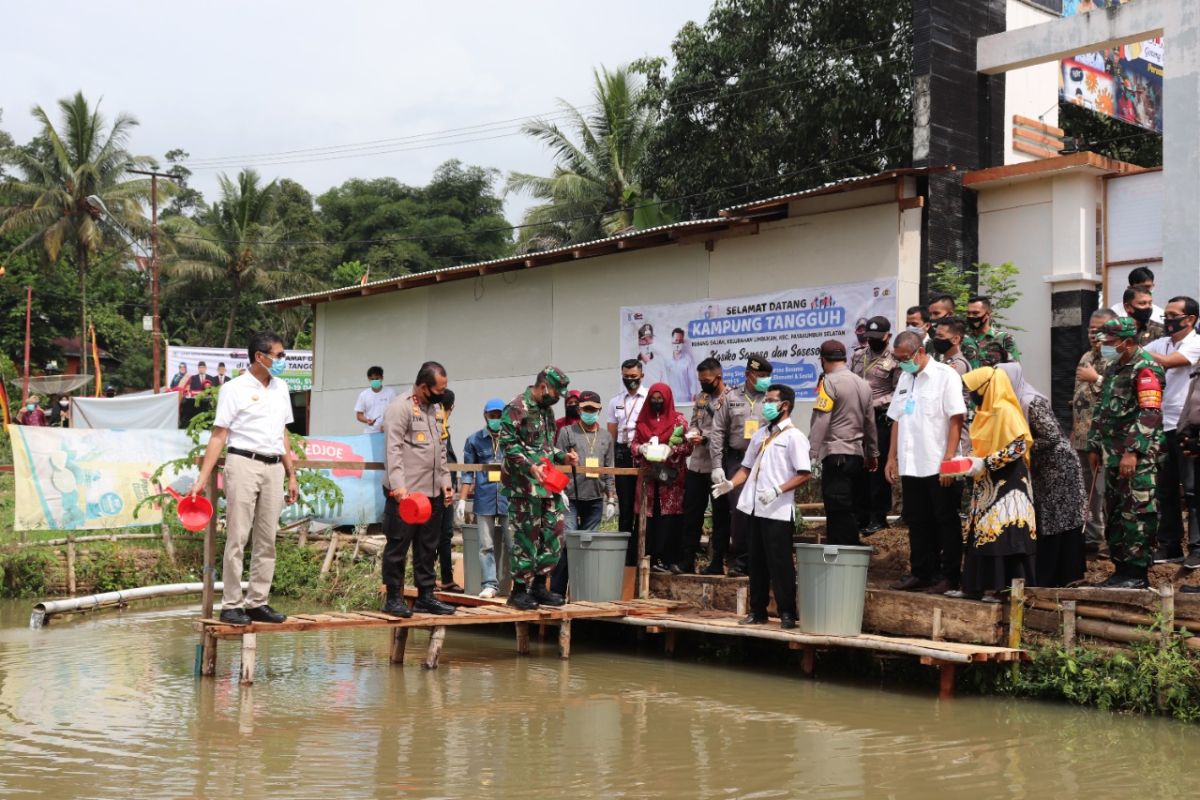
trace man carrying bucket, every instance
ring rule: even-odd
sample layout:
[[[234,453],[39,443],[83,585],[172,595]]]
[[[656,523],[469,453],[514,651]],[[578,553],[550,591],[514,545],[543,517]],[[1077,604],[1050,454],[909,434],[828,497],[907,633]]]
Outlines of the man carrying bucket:
[[[523,610],[534,610],[541,604],[556,606],[564,604],[564,598],[546,588],[547,578],[559,561],[562,548],[564,503],[561,485],[556,491],[546,487],[552,471],[545,462],[577,465],[578,455],[555,448],[555,422],[552,409],[569,386],[569,377],[556,367],[548,366],[538,374],[535,383],[508,404],[502,414],[498,442],[503,457],[502,484],[504,493],[509,499],[509,518],[513,539],[511,561],[514,584],[507,604]]]

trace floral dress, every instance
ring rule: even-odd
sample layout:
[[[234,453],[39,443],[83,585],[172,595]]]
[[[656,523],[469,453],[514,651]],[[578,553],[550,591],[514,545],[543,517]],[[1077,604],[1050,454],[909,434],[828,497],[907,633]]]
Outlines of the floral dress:
[[[1086,500],[1083,485],[1082,469],[1077,455],[1046,400],[1036,397],[1029,405],[1027,419],[1034,440],[1030,456],[1030,465],[1038,533],[1044,537],[1080,530],[1084,524],[1084,507]]]
[[[1028,448],[1027,440],[1022,437],[984,458],[984,471],[974,479],[967,522],[967,544],[962,583],[964,593],[971,594],[1003,590],[1017,577],[1032,581],[1035,572],[1036,520],[1030,475],[1024,457]]]
[[[635,433],[632,446],[634,466],[643,469],[643,477],[639,478],[634,508],[636,512],[640,507],[643,485],[650,489],[647,510],[649,515],[653,516],[657,500],[658,513],[665,516],[682,514],[686,461],[692,450],[692,444],[685,439],[681,444],[673,446],[670,454],[663,464],[676,471],[676,478],[672,483],[662,484],[650,478],[644,468],[648,466],[658,466],[659,462],[648,462],[639,454],[640,446],[648,442],[642,441]],[[685,432],[689,423],[682,414],[676,413],[676,426],[682,426]]]

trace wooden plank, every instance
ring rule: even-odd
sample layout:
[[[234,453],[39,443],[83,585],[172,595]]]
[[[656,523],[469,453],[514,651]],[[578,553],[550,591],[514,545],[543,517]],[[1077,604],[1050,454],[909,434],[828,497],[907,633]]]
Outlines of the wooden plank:
[[[868,588],[864,608],[863,630],[896,635],[933,638],[933,609],[941,609],[940,637],[955,642],[978,642],[993,645],[1003,643],[1003,608],[996,604],[915,593]]]
[[[1022,152],[1028,154],[1044,159],[1053,158],[1058,156],[1058,152],[1044,147],[1030,145],[1018,140],[1014,139],[1012,146],[1014,151]]]
[[[1066,135],[1064,130],[1041,121],[1033,119],[1021,115],[1013,114],[1013,124],[1033,129],[1049,135],[1060,137]]]
[[[1061,150],[1063,144],[1061,140],[1023,129],[1018,127],[1013,127],[1013,139],[1025,140],[1034,145],[1044,145],[1057,152]]]

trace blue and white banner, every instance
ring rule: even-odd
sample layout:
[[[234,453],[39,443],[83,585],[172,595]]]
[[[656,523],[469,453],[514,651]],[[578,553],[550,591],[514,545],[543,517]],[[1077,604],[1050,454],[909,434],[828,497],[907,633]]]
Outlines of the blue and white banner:
[[[745,361],[750,354],[762,354],[774,365],[774,379],[795,388],[798,400],[814,400],[820,371],[819,345],[829,337],[842,341],[849,353],[857,344],[854,329],[857,321],[879,315],[887,317],[897,331],[897,281],[893,279],[813,288],[793,288],[760,295],[725,299],[710,299],[667,305],[623,307],[620,312],[620,351],[622,360],[636,358],[643,363],[645,386],[661,382],[670,385],[677,403],[689,403],[699,389],[695,366],[708,357],[721,361],[726,385],[739,385],[744,379]]]
[[[363,470],[355,463],[384,462],[384,434],[378,433],[343,436],[324,436],[314,435],[307,438],[306,459],[312,461],[333,461],[346,462],[342,468],[319,471],[334,481],[343,492],[344,500],[340,509],[318,508],[315,515],[318,520],[336,525],[365,525],[382,521],[385,500],[382,493],[383,470]],[[285,524],[299,519],[306,513],[300,504],[285,507],[282,518]]]

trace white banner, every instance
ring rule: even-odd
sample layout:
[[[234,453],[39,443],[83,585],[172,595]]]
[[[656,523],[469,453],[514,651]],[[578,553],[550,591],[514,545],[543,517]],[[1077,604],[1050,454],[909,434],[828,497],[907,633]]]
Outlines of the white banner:
[[[218,374],[219,366],[224,363],[226,378],[233,378],[248,367],[247,351],[243,348],[169,347],[167,349],[167,370],[166,387],[172,389],[178,389],[198,374],[198,364],[205,361],[207,377],[211,381]],[[313,354],[310,350],[286,350],[287,364],[283,377],[292,393],[311,390]],[[181,364],[185,371],[180,371]]]
[[[710,356],[722,362],[725,383],[734,387],[744,381],[745,361],[750,354],[762,354],[773,364],[775,381],[794,387],[798,400],[814,400],[820,369],[818,347],[827,338],[842,340],[849,354],[857,344],[854,331],[857,320],[882,314],[898,329],[896,279],[812,288],[795,288],[747,297],[699,300],[685,303],[621,308],[620,351],[622,360],[636,358],[643,362],[646,387],[662,381],[672,388],[676,403],[690,403],[699,389],[695,366]]]
[[[168,392],[158,395],[133,395],[110,398],[72,398],[71,427],[78,429],[178,429],[180,396],[178,392]]]

